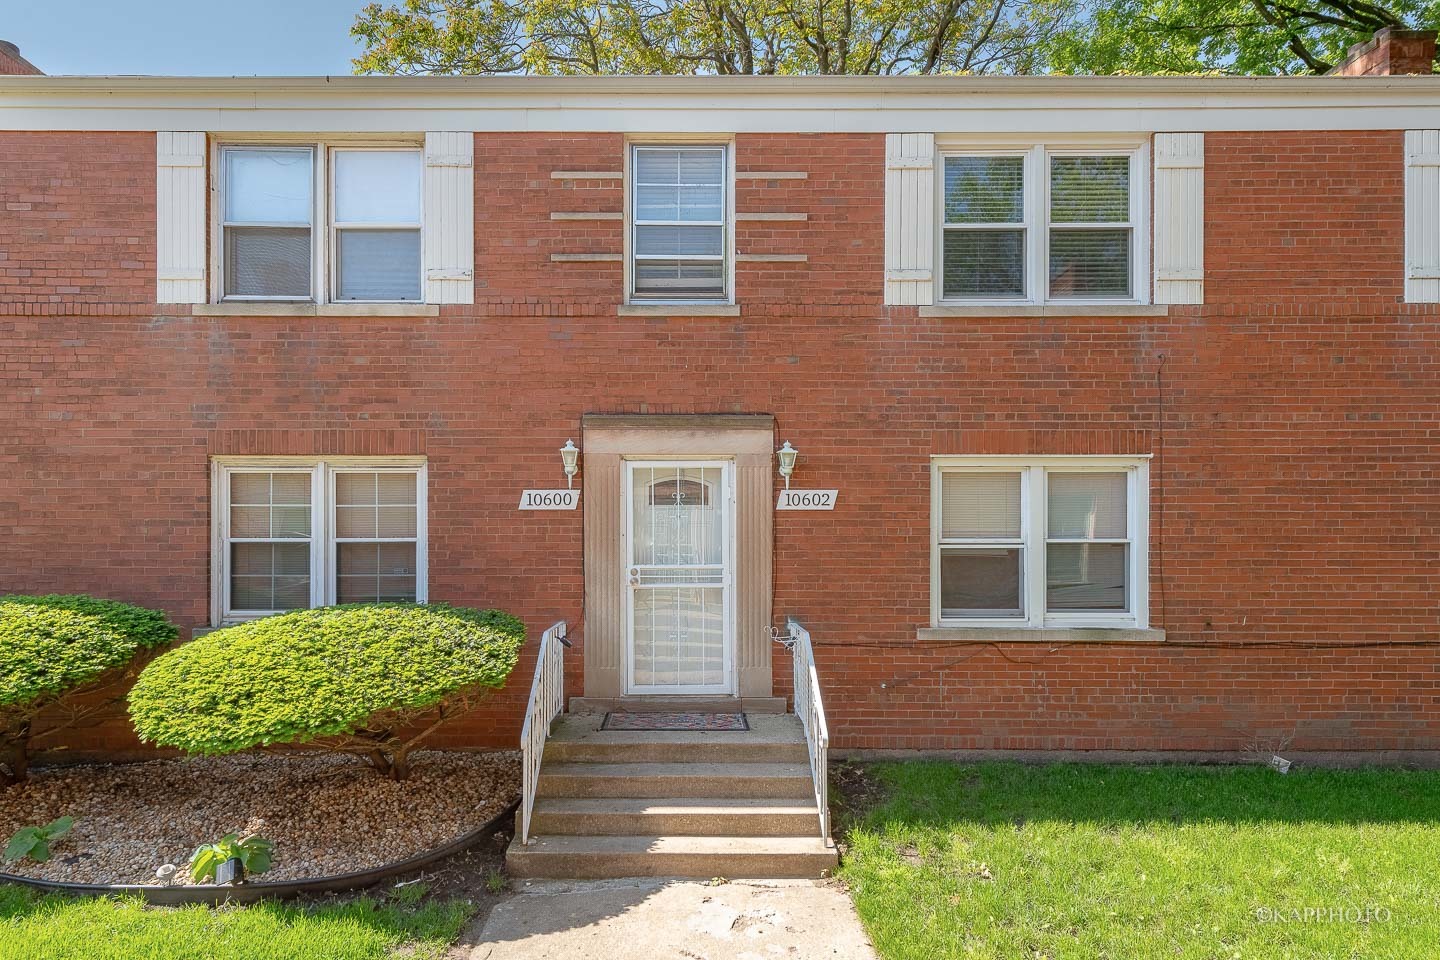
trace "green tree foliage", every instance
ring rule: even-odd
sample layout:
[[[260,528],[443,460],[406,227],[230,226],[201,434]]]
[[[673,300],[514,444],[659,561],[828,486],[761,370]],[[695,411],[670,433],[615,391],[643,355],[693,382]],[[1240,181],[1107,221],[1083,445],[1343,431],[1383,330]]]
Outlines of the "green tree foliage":
[[[1039,71],[1042,45],[1066,23],[1074,4],[1061,0],[740,0],[403,0],[395,5],[368,4],[359,15],[351,31],[367,48],[353,63],[357,73],[406,74],[677,74],[681,75],[1023,73]]]
[[[292,612],[217,630],[156,658],[141,674],[129,696],[131,718],[141,739],[198,754],[224,754],[276,744],[304,744],[361,755],[383,774],[398,780],[408,776],[410,752],[447,720],[464,713],[505,681],[515,666],[525,633],[520,620],[499,611],[410,604],[356,604]]]
[[[118,602],[83,596],[11,596],[0,599],[0,753],[6,766],[0,769],[0,782],[17,782],[27,777],[30,748],[38,740],[102,714],[121,698],[124,683],[143,665],[142,653],[172,643],[178,632],[162,613]]]
[[[1050,49],[1050,66],[1055,72],[1101,74],[1182,74],[1216,72],[1249,75],[1324,73],[1345,59],[1347,49],[1385,27],[1434,28],[1440,21],[1440,0],[1168,0],[1092,0],[1083,17],[1055,36]]]

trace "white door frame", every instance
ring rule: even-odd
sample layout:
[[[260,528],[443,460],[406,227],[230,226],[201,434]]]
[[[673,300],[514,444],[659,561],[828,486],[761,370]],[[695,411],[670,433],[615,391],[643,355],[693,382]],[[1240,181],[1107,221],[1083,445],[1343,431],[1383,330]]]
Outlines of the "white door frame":
[[[625,458],[623,464],[621,535],[621,569],[625,632],[622,645],[622,691],[628,696],[707,695],[734,696],[737,692],[736,650],[735,543],[736,532],[735,501],[735,464],[732,458],[695,459]],[[631,584],[634,472],[638,469],[658,468],[722,468],[722,507],[724,511],[722,605],[723,671],[726,681],[721,685],[636,686],[633,673],[635,587]]]

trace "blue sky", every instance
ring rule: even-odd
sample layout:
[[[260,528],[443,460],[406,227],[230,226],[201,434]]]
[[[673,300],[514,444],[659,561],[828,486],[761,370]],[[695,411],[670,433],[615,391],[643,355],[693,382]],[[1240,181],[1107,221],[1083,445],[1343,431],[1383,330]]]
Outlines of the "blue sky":
[[[368,0],[0,0],[0,38],[18,44],[24,57],[49,74],[279,75],[350,74],[350,59],[361,51],[348,32],[356,14]]]

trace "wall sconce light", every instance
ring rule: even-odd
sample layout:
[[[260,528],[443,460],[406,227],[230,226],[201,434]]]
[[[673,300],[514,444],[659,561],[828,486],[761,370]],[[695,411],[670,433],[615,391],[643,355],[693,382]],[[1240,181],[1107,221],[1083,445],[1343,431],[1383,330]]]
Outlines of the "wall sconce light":
[[[567,487],[573,487],[573,477],[578,473],[580,449],[576,447],[571,439],[567,439],[566,443],[559,451],[562,459],[563,467],[567,480]]]
[[[790,489],[790,481],[798,456],[798,450],[787,440],[777,452],[779,463],[779,474],[785,481],[786,490]]]

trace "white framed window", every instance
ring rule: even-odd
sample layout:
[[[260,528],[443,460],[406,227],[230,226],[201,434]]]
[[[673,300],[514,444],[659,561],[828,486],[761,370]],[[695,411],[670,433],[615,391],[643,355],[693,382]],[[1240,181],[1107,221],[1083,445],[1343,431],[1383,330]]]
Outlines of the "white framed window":
[[[722,144],[654,145],[632,144],[629,153],[628,298],[632,301],[726,302],[730,296],[732,266],[731,193],[730,150]]]
[[[1145,143],[1105,145],[1058,144],[946,145],[940,149],[938,203],[938,303],[1078,304],[1143,303],[1148,298],[1146,233],[1141,227],[1148,222]]]
[[[1059,456],[1055,457],[937,457],[932,459],[932,622],[939,626],[1089,627],[1148,628],[1148,458],[1133,457]]]
[[[355,458],[233,457],[213,461],[212,621],[217,624],[335,603],[398,601],[425,602],[427,595],[426,532],[426,465],[416,458]]]
[[[275,143],[218,145],[217,297],[223,301],[340,302],[396,303],[422,301],[422,152],[417,145],[348,145]]]

